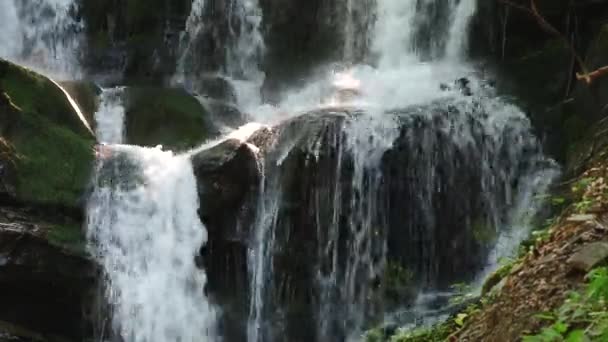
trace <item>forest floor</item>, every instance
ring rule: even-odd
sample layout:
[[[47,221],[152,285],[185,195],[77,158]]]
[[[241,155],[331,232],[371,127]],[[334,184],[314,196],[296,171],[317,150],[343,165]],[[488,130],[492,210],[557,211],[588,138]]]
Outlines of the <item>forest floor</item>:
[[[510,272],[501,282],[502,288],[489,294],[485,304],[479,309],[473,311],[464,321],[461,329],[449,336],[451,341],[520,341],[524,335],[536,334],[547,325],[547,319],[551,320],[551,313],[559,309],[572,293],[583,290],[588,279],[587,275],[589,271],[603,265],[608,255],[608,186],[605,181],[608,177],[608,163],[601,162],[570,184],[571,203],[547,230],[537,232],[535,241],[527,249],[520,259],[514,262]],[[546,341],[562,341],[560,336]],[[569,329],[562,327],[564,335]],[[533,341],[545,341],[540,337]],[[557,203],[563,200],[553,198]]]

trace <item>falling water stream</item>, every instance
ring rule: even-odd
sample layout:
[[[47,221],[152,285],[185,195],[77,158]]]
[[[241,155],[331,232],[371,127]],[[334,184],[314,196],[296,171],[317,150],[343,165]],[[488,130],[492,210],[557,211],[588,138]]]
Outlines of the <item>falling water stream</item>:
[[[62,80],[77,79],[81,74],[79,59],[82,38],[83,24],[74,19],[73,13],[78,5],[72,0],[4,0],[0,5],[0,15],[2,20],[0,26],[0,56],[29,67],[51,77]]]

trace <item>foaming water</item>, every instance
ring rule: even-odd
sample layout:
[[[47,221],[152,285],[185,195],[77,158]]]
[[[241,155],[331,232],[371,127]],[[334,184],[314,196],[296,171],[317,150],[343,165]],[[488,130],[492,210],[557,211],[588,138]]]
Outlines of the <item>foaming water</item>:
[[[4,0],[0,5],[0,10],[4,20],[0,21],[0,56],[26,66],[57,79],[64,80],[78,79],[82,74],[79,61],[83,24],[75,19],[74,13],[77,5],[73,0],[33,0],[29,1],[17,0]]]
[[[88,235],[91,253],[104,268],[106,280],[106,296],[112,311],[112,332],[121,340],[135,342],[152,342],[179,341],[183,342],[214,341],[216,337],[216,312],[205,296],[204,289],[207,280],[204,270],[198,268],[194,261],[200,249],[207,242],[207,233],[198,216],[197,211],[199,206],[196,181],[189,158],[156,149],[112,145],[112,157],[100,161],[94,181],[95,189],[90,200],[88,210]]]
[[[124,138],[124,123],[123,88],[104,89],[100,97],[100,106],[95,116],[98,140],[112,145],[106,146],[97,164],[93,181],[94,189],[88,204],[87,221],[89,249],[104,271],[106,294],[112,320],[109,339],[133,342],[159,342],[172,341],[189,342],[218,340],[216,328],[217,312],[207,299],[204,291],[207,280],[205,272],[194,262],[207,241],[207,232],[198,215],[199,202],[196,182],[189,154],[176,156],[172,152],[120,144]]]

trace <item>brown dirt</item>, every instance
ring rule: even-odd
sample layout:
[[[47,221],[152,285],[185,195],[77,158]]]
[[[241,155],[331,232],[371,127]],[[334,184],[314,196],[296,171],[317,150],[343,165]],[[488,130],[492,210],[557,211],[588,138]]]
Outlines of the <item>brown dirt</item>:
[[[587,244],[608,239],[608,207],[606,203],[606,186],[604,180],[608,174],[608,166],[589,169],[582,177],[592,177],[596,179],[582,195],[600,199],[585,212],[595,214],[597,218],[594,222],[567,222],[573,213],[573,208],[568,209],[559,221],[555,224],[547,241],[541,243],[531,252],[524,257],[522,261],[507,278],[504,286],[493,300],[472,317],[468,321],[463,329],[451,337],[451,341],[511,342],[521,340],[522,335],[539,330],[544,324],[535,315],[553,310],[561,306],[570,291],[577,290],[583,285],[585,274],[573,271],[567,262],[569,258]]]

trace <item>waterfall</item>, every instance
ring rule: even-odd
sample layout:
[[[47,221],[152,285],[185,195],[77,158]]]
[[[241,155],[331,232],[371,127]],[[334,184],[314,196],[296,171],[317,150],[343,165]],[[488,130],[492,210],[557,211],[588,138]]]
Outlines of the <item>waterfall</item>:
[[[293,138],[279,138],[266,158],[262,190],[250,259],[252,273],[248,342],[254,342],[306,337],[318,341],[357,340],[365,326],[387,312],[402,312],[400,307],[382,307],[382,289],[389,262],[412,272],[418,299],[406,314],[431,323],[444,316],[428,307],[451,296],[444,291],[453,282],[470,281],[494,267],[499,258],[509,255],[529,232],[529,220],[539,205],[535,198],[545,191],[558,172],[554,163],[544,156],[527,118],[521,110],[497,97],[495,92],[466,61],[469,22],[477,10],[477,1],[389,0],[375,2],[376,9],[362,11],[368,1],[345,0],[343,61],[349,68],[312,81],[301,89],[288,93],[275,108],[261,107],[252,114],[258,119],[279,121],[295,117],[300,113],[321,108],[343,114],[345,118],[323,123],[325,128],[310,141],[302,142],[302,127],[288,120],[276,134]],[[277,269],[290,249],[305,248],[293,240],[304,230],[314,230],[318,260],[290,266],[314,274],[314,282],[301,294],[292,288],[299,272]],[[304,307],[313,318],[289,318],[285,295]],[[302,210],[294,213],[289,203],[303,198]],[[405,326],[412,322],[389,314],[387,318]],[[373,65],[356,64],[369,52]],[[307,184],[309,188],[294,190],[292,182]],[[297,182],[289,173],[294,171],[290,163],[297,163]],[[344,93],[354,94],[354,99],[339,100]],[[368,31],[363,29],[367,21],[372,22]],[[305,162],[298,159],[299,153],[306,155]],[[458,257],[459,253],[468,253],[473,256]]]
[[[374,1],[366,0],[347,0],[345,4],[345,8],[344,12],[345,16],[344,22],[344,44],[343,61],[353,64],[360,62],[367,57],[369,43],[369,34],[372,29],[375,9],[374,6]]]
[[[180,51],[180,56],[178,60],[177,73],[174,78],[175,82],[183,83],[197,90],[192,84],[199,82],[203,78],[213,75],[227,78],[235,88],[238,104],[241,109],[248,109],[262,104],[260,92],[265,76],[260,67],[265,49],[264,37],[261,33],[262,13],[257,0],[230,0],[220,5],[213,3],[208,3],[203,0],[193,0],[191,11],[186,23],[186,30],[182,35]],[[201,60],[197,57],[202,53],[209,56],[208,60]],[[210,40],[214,41],[213,47],[208,46]]]
[[[469,24],[477,9],[477,0],[463,0],[457,1],[453,0],[451,12],[453,13],[452,23],[449,30],[448,41],[447,41],[445,54],[448,60],[455,60],[464,58],[468,47],[468,32]]]
[[[205,294],[206,274],[195,262],[201,247],[207,242],[207,233],[198,216],[199,203],[196,183],[189,155],[177,156],[162,150],[123,145],[107,145],[102,147],[93,183],[94,190],[89,201],[87,213],[88,230],[87,234],[91,253],[103,268],[106,288],[106,299],[111,308],[112,325],[110,338],[122,341],[143,342],[179,341],[184,342],[213,341],[218,338],[216,330],[216,310],[209,302]],[[123,88],[103,90],[100,107],[96,114],[97,134],[100,140],[110,143],[122,143],[124,112],[121,96]]]
[[[32,68],[43,73],[58,79],[75,79],[81,76],[81,71],[79,67],[79,56],[82,38],[83,24],[76,20],[74,14],[77,4],[72,0],[35,0],[31,1],[5,0],[0,7],[4,17],[0,25],[0,56]]]
[[[122,87],[103,89],[100,97],[99,108],[95,116],[96,124],[96,132],[97,140],[104,143],[114,144],[118,144],[122,143],[125,135],[124,130],[125,109],[123,103],[124,88]]]

